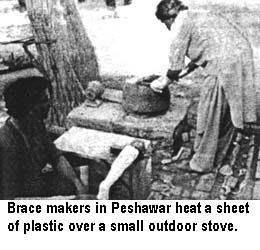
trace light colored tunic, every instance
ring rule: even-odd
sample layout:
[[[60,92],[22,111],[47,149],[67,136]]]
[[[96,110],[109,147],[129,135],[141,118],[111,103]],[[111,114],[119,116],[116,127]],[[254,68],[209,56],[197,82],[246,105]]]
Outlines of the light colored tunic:
[[[253,53],[250,43],[239,27],[238,27],[223,16],[207,11],[188,11],[180,12],[172,27],[172,38],[169,61],[171,70],[182,70],[185,66],[185,56],[198,65],[208,62],[203,71],[205,78],[201,91],[200,101],[198,109],[197,132],[197,137],[195,143],[195,154],[191,162],[196,168],[205,169],[212,169],[214,160],[219,149],[219,130],[221,130],[220,118],[224,116],[222,104],[228,103],[232,123],[234,127],[243,129],[244,123],[252,122],[256,122],[256,91],[254,75]],[[213,120],[214,123],[208,122]]]
[[[249,41],[238,27],[222,16],[206,11],[186,11],[180,13],[182,19],[179,31],[175,34],[171,44],[170,59],[170,69],[175,70],[179,70],[184,68],[184,63],[185,55],[195,63],[200,65],[207,61],[208,63],[204,71],[205,75],[213,75],[218,77],[221,85],[223,86],[226,97],[230,106],[233,124],[238,128],[243,128],[243,122],[256,122],[256,93],[254,79],[254,74],[253,53]],[[199,127],[204,123],[205,110],[209,104],[203,104],[204,108],[198,112],[202,123]]]

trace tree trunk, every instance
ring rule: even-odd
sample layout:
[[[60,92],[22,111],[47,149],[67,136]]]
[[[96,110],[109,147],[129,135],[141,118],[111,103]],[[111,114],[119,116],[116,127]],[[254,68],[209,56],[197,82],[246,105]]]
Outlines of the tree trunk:
[[[50,113],[50,121],[52,125],[64,126],[66,117],[69,111],[80,104],[85,99],[84,89],[90,80],[99,80],[99,71],[94,49],[87,35],[75,4],[74,0],[26,0],[26,5],[33,32],[36,42],[36,46],[39,56],[39,70],[52,81],[53,89],[53,101]]]

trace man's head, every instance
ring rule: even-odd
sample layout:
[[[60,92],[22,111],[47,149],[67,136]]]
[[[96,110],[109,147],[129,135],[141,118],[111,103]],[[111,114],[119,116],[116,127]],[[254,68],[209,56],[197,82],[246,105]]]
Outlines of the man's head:
[[[155,14],[158,19],[166,25],[169,30],[170,30],[172,24],[180,11],[187,10],[188,8],[188,7],[184,5],[181,1],[177,0],[163,0],[158,4],[157,9]]]
[[[9,84],[5,87],[4,92],[4,98],[6,103],[7,113],[11,116],[17,119],[21,119],[29,115],[29,114],[35,116],[35,118],[44,119],[46,118],[48,113],[51,89],[51,83],[46,79],[42,77],[38,77],[34,76],[36,77],[20,78]]]

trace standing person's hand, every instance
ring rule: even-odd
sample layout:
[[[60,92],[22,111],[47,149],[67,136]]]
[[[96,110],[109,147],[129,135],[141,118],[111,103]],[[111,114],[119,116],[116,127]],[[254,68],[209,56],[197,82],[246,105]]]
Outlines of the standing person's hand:
[[[154,90],[153,91],[160,93],[162,93],[164,88],[165,88],[169,85],[170,81],[168,77],[164,76],[163,76],[159,77],[159,78],[155,80],[150,83],[150,87]]]

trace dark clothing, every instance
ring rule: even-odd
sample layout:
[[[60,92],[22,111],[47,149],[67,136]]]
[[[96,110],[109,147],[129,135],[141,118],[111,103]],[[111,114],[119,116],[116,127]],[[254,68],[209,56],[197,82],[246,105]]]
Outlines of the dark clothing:
[[[105,1],[107,6],[112,7],[116,7],[116,1],[114,0],[107,0]]]
[[[105,0],[107,6],[112,7],[114,7],[115,9],[116,5],[116,0]],[[130,0],[124,0],[124,5],[127,5],[131,4],[132,1]]]
[[[32,128],[30,133],[26,134],[26,136],[8,119],[5,124],[0,130],[0,199],[7,199],[17,197],[47,196],[51,196],[53,191],[53,176],[56,173],[48,174],[43,174],[41,171],[44,166],[48,163],[55,167],[57,161],[61,153],[60,152],[49,138],[45,127],[43,123],[38,124]]]

